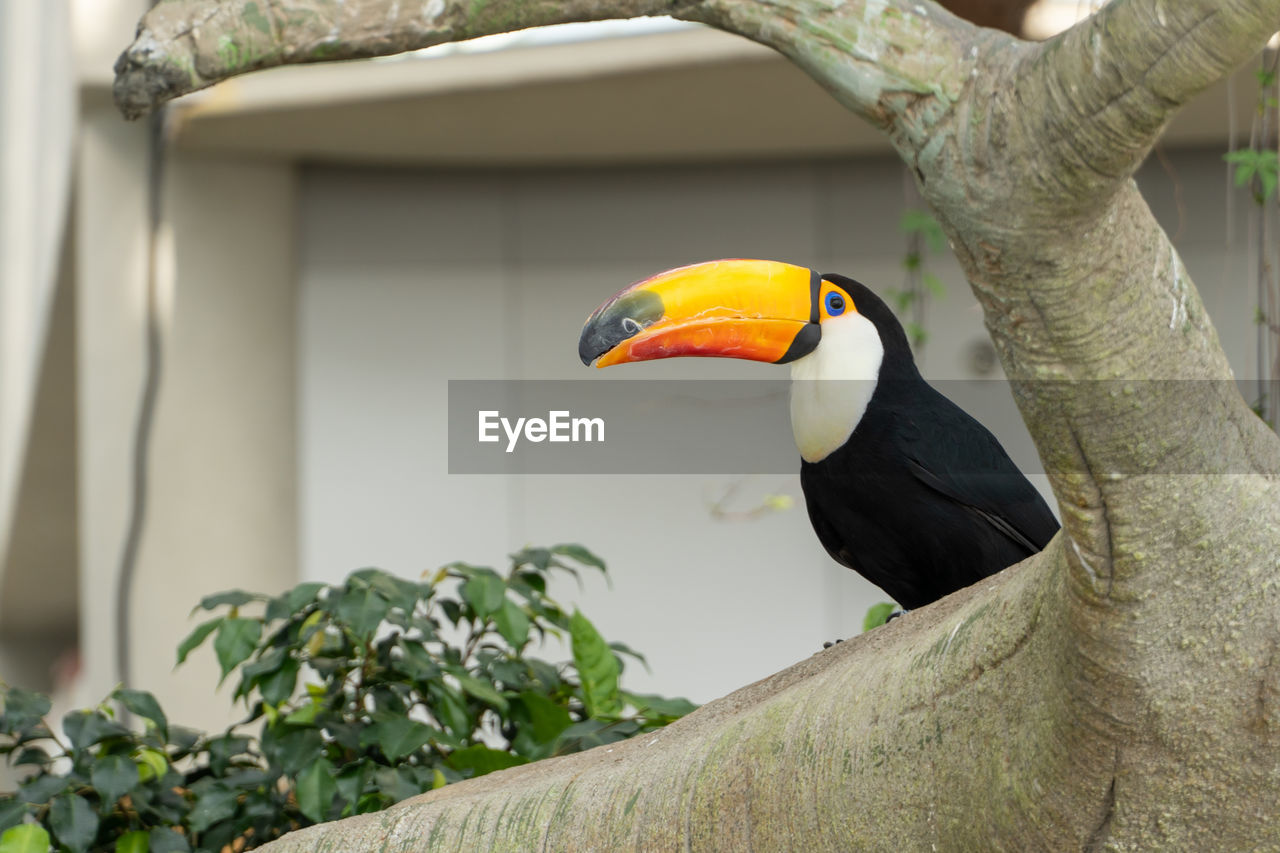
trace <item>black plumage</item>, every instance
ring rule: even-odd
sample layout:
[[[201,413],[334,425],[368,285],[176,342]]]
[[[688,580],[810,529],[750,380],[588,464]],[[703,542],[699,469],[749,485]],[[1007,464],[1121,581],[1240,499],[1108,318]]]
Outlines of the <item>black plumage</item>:
[[[885,349],[875,387],[862,417],[846,442],[817,463],[802,462],[801,481],[811,521],[822,544],[835,560],[865,576],[907,609],[923,606],[1042,550],[1060,527],[1047,505],[986,428],[928,384],[918,372],[904,331],[888,307],[864,285],[842,276],[827,274],[823,278],[847,290],[858,312],[874,324]]]

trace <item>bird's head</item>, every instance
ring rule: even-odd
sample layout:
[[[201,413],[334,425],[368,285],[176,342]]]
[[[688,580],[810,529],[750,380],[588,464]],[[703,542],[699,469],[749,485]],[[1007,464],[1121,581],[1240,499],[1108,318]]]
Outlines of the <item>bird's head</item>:
[[[628,287],[596,309],[586,321],[578,343],[582,363],[602,367],[616,364],[682,356],[726,357],[792,365],[792,377],[801,380],[852,380],[822,391],[811,384],[793,391],[792,412],[798,445],[806,459],[822,458],[846,439],[864,410],[882,367],[892,362],[913,374],[915,370],[904,332],[886,305],[861,283],[840,276],[824,275],[803,267],[775,261],[734,259],[706,262],[666,271]]]

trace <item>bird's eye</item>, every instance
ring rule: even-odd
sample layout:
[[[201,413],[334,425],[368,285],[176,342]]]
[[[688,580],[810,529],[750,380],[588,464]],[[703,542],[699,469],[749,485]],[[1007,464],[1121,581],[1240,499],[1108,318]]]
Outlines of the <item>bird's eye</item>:
[[[825,298],[825,304],[828,315],[833,317],[838,316],[844,312],[845,308],[845,299],[841,293],[834,291],[830,291]]]
[[[627,317],[622,320],[622,325],[623,329],[628,335],[636,335],[641,329],[640,325],[634,319]]]

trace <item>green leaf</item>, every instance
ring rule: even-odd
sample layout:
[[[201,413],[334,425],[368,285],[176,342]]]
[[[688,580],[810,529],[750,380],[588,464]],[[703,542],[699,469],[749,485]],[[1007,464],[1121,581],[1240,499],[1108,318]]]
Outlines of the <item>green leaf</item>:
[[[919,324],[912,322],[903,323],[904,330],[907,334],[913,345],[918,346],[923,344],[927,341],[928,335],[927,331]]]
[[[244,664],[240,669],[241,680],[236,689],[234,696],[238,698],[247,695],[258,683],[263,677],[278,670],[284,663],[289,652],[284,648],[280,647],[274,647],[262,652],[253,660]]]
[[[347,764],[335,775],[335,782],[337,793],[344,805],[342,816],[348,816],[354,812],[354,808],[365,789],[366,780],[372,775],[375,764],[364,760],[358,760]]]
[[[389,760],[395,762],[417,751],[437,735],[437,730],[432,727],[405,717],[393,717],[379,721],[365,729],[361,736],[362,743],[376,743]]]
[[[137,765],[127,757],[120,755],[110,755],[98,759],[92,766],[91,779],[93,786],[97,788],[104,805],[111,806],[124,794],[128,792],[140,782],[140,775]]]
[[[864,618],[863,627],[863,632],[869,631],[884,624],[888,621],[888,617],[896,610],[896,606],[892,603],[886,602],[881,602],[869,608]]]
[[[247,592],[242,590],[236,589],[207,596],[201,599],[197,609],[211,610],[219,606],[239,607],[254,601],[266,601],[266,596]]]
[[[264,701],[272,705],[280,705],[289,699],[292,695],[296,686],[296,682],[300,667],[299,662],[291,656],[286,658],[276,670],[263,676],[257,686]]]
[[[262,750],[269,760],[279,765],[285,774],[290,774],[299,772],[322,755],[324,744],[323,737],[319,729],[312,727],[298,728],[290,726],[280,726],[269,729],[264,735],[262,742]]]
[[[429,588],[381,570],[372,569],[366,570],[366,579],[370,587],[386,599],[392,606],[400,609],[407,614],[412,614],[418,602],[431,596]]]
[[[439,599],[439,605],[452,625],[457,625],[462,617],[462,607],[457,601],[450,599]]]
[[[409,768],[405,767],[396,768],[386,767],[379,769],[374,775],[374,780],[380,792],[393,802],[397,802],[422,792],[422,787],[409,778]]]
[[[638,725],[631,721],[611,722],[589,719],[576,723],[564,732],[558,740],[554,751],[557,756],[623,740],[639,731]]]
[[[665,697],[654,694],[633,694],[624,692],[625,699],[639,711],[647,716],[652,715],[658,715],[669,718],[679,718],[697,709],[697,705],[682,697]]]
[[[531,565],[540,572],[547,572],[552,563],[552,554],[549,549],[541,548],[527,548],[511,555],[514,566]]]
[[[47,802],[70,786],[72,779],[67,776],[41,773],[31,778],[18,787],[17,797],[21,802],[36,805],[41,805]]]
[[[506,586],[502,579],[490,570],[486,570],[477,573],[464,583],[460,589],[461,596],[483,620],[497,611],[505,598]]]
[[[492,749],[482,744],[479,744],[453,751],[446,760],[448,765],[459,771],[472,770],[472,778],[496,771],[528,763],[528,759],[503,751]]]
[[[1278,178],[1277,157],[1277,151],[1268,151],[1263,153],[1267,156],[1260,162],[1258,173],[1263,190],[1263,200],[1269,199],[1276,191]]]
[[[584,703],[588,716],[595,718],[614,717],[622,713],[623,705],[618,686],[619,667],[617,659],[594,626],[580,611],[576,610],[570,620],[571,650],[581,683]]]
[[[440,668],[427,649],[420,644],[401,637],[397,642],[397,647],[402,650],[402,654],[392,658],[392,668],[414,679],[424,680],[438,678],[440,674]]]
[[[86,710],[76,710],[67,713],[63,719],[63,728],[70,739],[74,749],[80,750],[114,737],[123,737],[133,734],[129,729],[109,719],[102,712]]]
[[[134,757],[134,761],[138,768],[140,781],[144,782],[164,776],[168,769],[168,760],[164,753],[156,749],[144,748],[137,751]]]
[[[188,853],[191,849],[186,837],[172,828],[157,827],[150,830],[149,834],[150,848],[150,853]]]
[[[363,639],[371,638],[390,608],[390,603],[380,595],[369,588],[365,587],[346,591],[341,597],[337,605],[335,615],[349,626],[352,632]]]
[[[334,797],[337,793],[337,784],[332,763],[325,758],[320,758],[301,771],[297,778],[297,797],[299,809],[312,821],[320,823],[327,819]]]
[[[201,732],[179,725],[170,725],[169,743],[178,749],[176,757],[182,757],[192,752],[201,740],[203,736]]]
[[[293,725],[313,725],[317,716],[322,706],[313,700],[288,714],[284,719],[285,723]]]
[[[460,738],[468,737],[473,733],[474,723],[469,714],[464,701],[449,687],[441,683],[434,683],[428,686],[428,694],[431,700],[427,707],[435,718],[455,735]]]
[[[10,760],[14,766],[31,765],[43,769],[47,769],[54,759],[48,753],[44,748],[37,746],[25,747]]]
[[[202,623],[185,638],[179,645],[177,651],[177,663],[181,664],[185,661],[190,652],[203,643],[206,638],[224,621],[226,617],[217,617]]]
[[[566,729],[572,724],[572,718],[567,710],[542,694],[532,691],[526,691],[519,694],[518,700],[528,716],[533,736],[540,744],[551,744]]]
[[[601,558],[580,544],[558,544],[551,549],[552,553],[570,558],[581,564],[598,568],[603,572],[607,572],[606,564]]]
[[[933,297],[937,298],[941,298],[945,296],[946,291],[940,279],[933,273],[926,272],[921,275],[921,280],[923,284]]]
[[[620,654],[626,655],[640,662],[648,671],[648,665],[647,660],[644,655],[623,643],[617,641],[609,643],[611,649]]]
[[[167,738],[168,730],[167,718],[153,694],[147,691],[128,688],[121,688],[115,691],[115,695],[124,707],[134,714],[154,724],[163,737]]]
[[[318,582],[307,582],[298,585],[287,592],[268,601],[264,616],[265,620],[269,622],[290,617],[316,601],[318,594],[328,585]]]
[[[27,806],[17,798],[11,795],[0,798],[0,832],[21,823],[28,810]]]
[[[135,830],[123,834],[116,840],[115,853],[150,853],[150,840],[148,832],[144,830]]]
[[[254,651],[261,636],[262,624],[259,620],[242,618],[227,618],[219,627],[214,642],[214,647],[221,669],[220,683],[234,668],[247,659]]]
[[[504,598],[501,607],[495,615],[495,622],[500,633],[514,649],[521,649],[527,642],[529,637],[530,621],[528,616],[521,607],[511,600]]]
[[[244,755],[250,750],[250,738],[243,736],[237,736],[230,734],[226,734],[213,738],[208,742],[207,749],[209,757],[209,766],[214,776],[221,777],[225,776],[235,759],[240,756]]]
[[[100,819],[86,799],[75,794],[63,794],[52,802],[48,818],[50,828],[60,844],[75,853],[86,853],[96,838]]]
[[[28,823],[6,829],[0,837],[0,853],[47,853],[51,845],[51,840],[47,831],[41,825]]]
[[[1240,149],[1225,154],[1222,159],[1236,167],[1234,179],[1236,187],[1242,187],[1249,183],[1258,169],[1260,161],[1259,152],[1252,149]]]
[[[464,672],[453,672],[460,685],[465,692],[505,713],[508,708],[508,702],[494,686]]]
[[[899,225],[901,231],[907,234],[919,234],[925,241],[931,252],[942,252],[946,247],[946,239],[940,225],[930,212],[917,209],[908,209],[902,213]]]
[[[541,595],[545,595],[547,585],[546,578],[539,573],[528,571],[517,571],[509,581],[509,588],[527,599],[533,599]]]
[[[196,800],[187,818],[188,824],[193,831],[200,833],[205,831],[212,826],[233,816],[236,812],[238,796],[237,792],[217,783],[213,783],[201,787],[196,792]]]
[[[4,709],[2,718],[4,731],[12,732],[27,728],[40,722],[51,706],[49,698],[39,693],[18,687],[9,687],[3,691]]]

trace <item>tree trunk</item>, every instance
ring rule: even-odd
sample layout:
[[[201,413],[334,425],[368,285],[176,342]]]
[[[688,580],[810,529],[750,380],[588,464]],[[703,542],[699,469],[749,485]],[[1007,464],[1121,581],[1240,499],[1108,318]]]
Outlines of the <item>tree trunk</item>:
[[[117,98],[127,114],[242,71],[290,62],[372,55],[538,24],[667,13],[743,35],[780,50],[854,111],[882,128],[915,173],[985,309],[987,324],[1058,499],[1065,528],[1042,555],[710,705],[655,735],[450,786],[380,813],[303,830],[269,846],[273,851],[408,849],[627,849],[1280,850],[1280,513],[1276,512],[1280,443],[1242,400],[1193,284],[1130,178],[1175,109],[1257,50],[1280,22],[1280,0],[1120,0],[1049,43],[1031,44],[963,22],[928,0],[708,0],[670,5],[648,0],[491,0],[485,3],[168,0],[152,10],[118,66]]]

